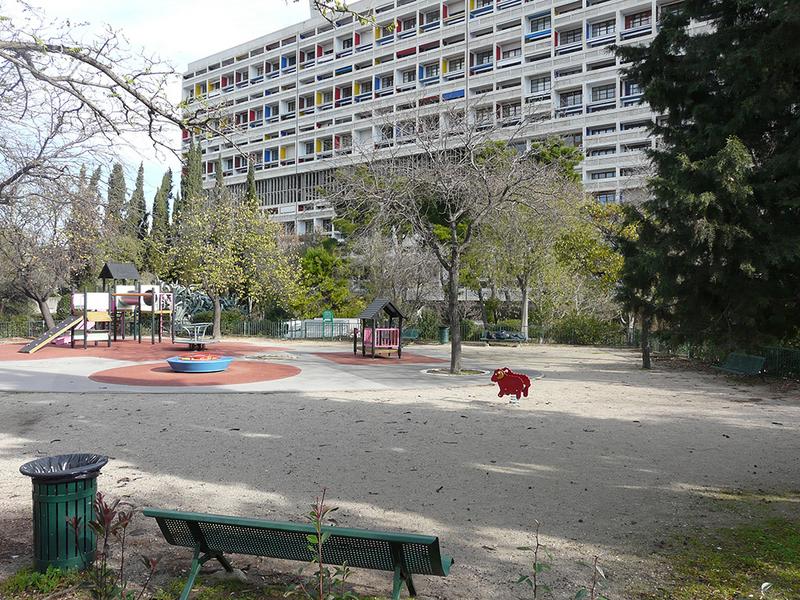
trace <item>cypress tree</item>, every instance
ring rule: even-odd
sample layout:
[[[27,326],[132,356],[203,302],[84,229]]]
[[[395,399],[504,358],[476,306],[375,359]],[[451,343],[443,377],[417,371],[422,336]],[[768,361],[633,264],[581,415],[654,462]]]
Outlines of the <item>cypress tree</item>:
[[[140,163],[135,186],[129,203],[126,217],[128,233],[142,241],[146,236],[148,227],[146,203],[144,193],[144,176],[143,163]]]
[[[166,241],[170,229],[169,210],[169,205],[172,194],[172,174],[171,170],[167,170],[164,174],[160,185],[153,199],[152,216],[152,221],[150,235],[155,241],[162,242]]]
[[[105,209],[104,226],[114,228],[119,227],[123,221],[123,212],[125,205],[127,192],[123,168],[120,163],[115,163],[111,171],[108,182],[107,204]]]
[[[659,309],[676,338],[697,343],[710,342],[729,349],[746,348],[791,337],[800,329],[800,133],[800,40],[795,4],[786,0],[718,1],[686,0],[675,13],[664,17],[659,34],[650,46],[628,46],[616,50],[624,61],[632,63],[626,75],[643,86],[645,100],[663,116],[651,129],[663,140],[659,148],[651,152],[656,174],[651,184],[651,196],[641,207],[638,248],[628,248],[627,257],[645,256],[653,271],[654,297],[650,312]],[[627,278],[642,281],[635,271],[641,260],[626,261]],[[709,30],[689,32],[691,22],[710,22]]]
[[[259,201],[256,188],[255,173],[255,166],[253,158],[251,157],[248,163],[248,169],[245,194],[244,200],[247,205],[252,208],[258,208]]]

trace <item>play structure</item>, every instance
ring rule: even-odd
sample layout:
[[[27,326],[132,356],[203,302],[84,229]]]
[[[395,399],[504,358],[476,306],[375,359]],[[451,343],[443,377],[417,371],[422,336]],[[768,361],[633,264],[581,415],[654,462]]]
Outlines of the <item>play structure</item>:
[[[404,316],[390,300],[383,298],[377,298],[358,316],[360,326],[354,330],[353,339],[353,353],[358,356],[359,340],[361,349],[361,356],[374,358],[379,357],[391,357],[394,353],[399,360],[402,354],[402,342],[401,333]]]
[[[210,373],[224,371],[228,368],[233,359],[233,356],[226,356],[204,353],[195,353],[184,356],[176,356],[168,358],[167,362],[173,371],[183,373]]]
[[[109,346],[119,338],[125,340],[128,333],[141,344],[143,325],[149,321],[151,343],[161,342],[165,334],[175,341],[173,318],[173,294],[164,291],[160,285],[140,285],[138,272],[133,264],[122,263],[106,263],[100,274],[103,284],[103,292],[82,291],[71,293],[70,315],[21,349],[23,353],[33,353],[52,343],[74,347],[79,341],[86,349],[90,341],[95,345],[102,342]],[[113,291],[106,291],[109,279],[112,283]],[[127,281],[136,282],[131,285]]]

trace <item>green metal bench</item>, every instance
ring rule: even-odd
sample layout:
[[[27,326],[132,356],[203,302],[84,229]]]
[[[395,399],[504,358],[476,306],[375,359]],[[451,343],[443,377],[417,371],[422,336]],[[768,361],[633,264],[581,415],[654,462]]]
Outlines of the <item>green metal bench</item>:
[[[420,330],[413,328],[402,330],[401,339],[405,341],[414,341],[420,338]]]
[[[714,366],[715,369],[736,375],[749,376],[763,376],[766,359],[765,357],[752,355],[741,353],[731,353],[722,365]]]
[[[155,518],[168,544],[192,548],[194,552],[192,564],[180,600],[187,600],[202,564],[215,558],[230,573],[233,569],[225,554],[231,553],[309,562],[313,559],[308,547],[308,535],[316,533],[312,525],[219,515],[193,513],[145,508],[143,515]],[[323,531],[330,534],[323,547],[324,563],[394,572],[392,600],[399,600],[403,582],[412,597],[416,595],[411,574],[446,576],[453,562],[452,558],[440,553],[438,537],[432,536],[332,527],[324,527]]]

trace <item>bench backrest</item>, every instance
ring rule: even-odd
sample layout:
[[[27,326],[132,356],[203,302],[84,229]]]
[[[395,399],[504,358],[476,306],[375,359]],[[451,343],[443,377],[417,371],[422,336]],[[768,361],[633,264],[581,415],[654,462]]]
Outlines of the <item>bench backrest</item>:
[[[196,548],[204,552],[218,552],[260,556],[309,562],[313,558],[308,549],[308,535],[316,533],[312,524],[273,521],[218,515],[181,512],[146,508],[143,515],[155,518],[167,542],[173,545]],[[327,564],[341,565],[345,563],[351,567],[393,571],[396,564],[401,564],[407,573],[443,576],[447,574],[443,565],[437,537],[433,536],[332,527],[324,527],[323,531],[331,534],[323,545],[323,559]]]
[[[745,372],[760,373],[763,369],[766,361],[765,357],[758,356],[741,353],[731,353],[727,358],[723,367],[730,369]]]

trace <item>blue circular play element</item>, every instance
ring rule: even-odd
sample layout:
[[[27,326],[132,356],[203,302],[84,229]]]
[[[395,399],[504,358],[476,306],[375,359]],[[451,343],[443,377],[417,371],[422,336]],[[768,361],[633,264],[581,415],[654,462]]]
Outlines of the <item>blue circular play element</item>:
[[[232,356],[222,356],[212,359],[189,359],[179,356],[175,356],[167,359],[167,361],[173,371],[184,373],[205,373],[225,371],[233,360]]]

